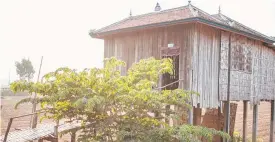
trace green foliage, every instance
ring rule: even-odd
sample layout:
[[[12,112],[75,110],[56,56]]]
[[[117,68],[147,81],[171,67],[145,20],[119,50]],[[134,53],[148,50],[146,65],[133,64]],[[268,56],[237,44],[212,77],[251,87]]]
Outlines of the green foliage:
[[[155,60],[154,58],[145,59],[135,64],[130,68],[125,76],[122,76],[118,68],[120,66],[124,67],[125,63],[114,58],[105,59],[105,67],[101,69],[96,68],[88,69],[78,72],[68,68],[60,68],[53,72],[46,74],[43,78],[43,83],[35,83],[23,81],[13,82],[11,87],[14,92],[23,91],[36,92],[40,97],[36,103],[40,103],[42,108],[46,111],[45,117],[57,120],[63,119],[76,120],[81,120],[83,124],[83,130],[78,140],[83,141],[130,141],[163,142],[176,140],[183,141],[199,141],[202,137],[211,142],[214,135],[218,135],[229,138],[228,135],[212,129],[189,125],[171,126],[163,120],[173,118],[178,118],[184,114],[164,106],[171,105],[179,107],[190,107],[188,103],[190,98],[190,91],[180,89],[172,90],[164,90],[154,89],[158,87],[159,76],[165,73],[172,73],[173,66],[170,59]],[[32,101],[27,99],[20,102]]]
[[[238,131],[234,131],[232,139],[232,142],[243,142],[244,141],[242,137]],[[257,137],[256,140],[256,142],[263,142],[264,141],[261,137]],[[251,142],[252,142],[252,138],[250,137],[251,138],[247,138],[246,141]]]
[[[25,98],[16,103],[15,107],[13,108],[17,109],[19,105],[23,104],[24,103],[28,103],[32,101],[32,98],[28,97],[30,98]]]
[[[33,78],[33,75],[35,72],[31,62],[29,59],[24,59],[24,58],[20,61],[22,62],[15,62],[16,70],[16,71],[20,78],[20,80],[28,80],[28,81]]]

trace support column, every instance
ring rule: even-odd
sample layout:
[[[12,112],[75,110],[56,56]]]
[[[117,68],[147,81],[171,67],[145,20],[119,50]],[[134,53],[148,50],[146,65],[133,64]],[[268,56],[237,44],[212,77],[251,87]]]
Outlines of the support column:
[[[71,142],[75,142],[76,140],[76,131],[73,131],[71,135]]]
[[[222,113],[223,113],[221,108],[223,107],[219,106],[218,109],[218,122],[219,120],[218,126],[219,130],[218,128],[219,131],[223,131],[223,125],[222,127],[221,122],[224,121],[220,118],[222,118]]]
[[[257,132],[258,118],[258,105],[257,104],[253,106],[253,121],[252,136],[252,142],[256,142],[257,138]]]
[[[191,107],[188,112],[188,124],[194,125],[193,124],[193,115],[194,115],[193,111],[193,107]]]
[[[218,108],[218,129],[219,131],[223,131],[223,126],[221,126],[221,122],[224,121],[220,118],[222,118],[222,110],[220,105]],[[219,142],[223,142],[223,141],[222,137],[219,137]],[[222,103],[221,102],[221,104],[222,104]]]
[[[189,124],[193,125],[194,110],[193,103],[193,97],[191,93],[191,101],[190,99],[191,103],[190,101],[191,108],[189,110],[189,114],[188,112],[189,116],[188,119],[189,117],[188,122]],[[191,69],[191,73],[190,86],[190,90],[193,91],[193,81],[192,83],[193,79],[193,69]]]
[[[170,109],[170,105],[166,105],[165,108],[166,109],[165,116],[166,116],[165,121],[168,125],[170,121],[169,115],[170,117],[170,111],[169,113]]]
[[[224,128],[224,132],[228,133],[229,135],[230,133],[230,88],[231,82],[230,84],[231,74],[231,33],[230,33],[229,37],[229,41],[228,48],[229,46],[228,53],[228,68],[227,72],[228,70],[227,76],[228,74],[227,91],[227,100],[225,102],[225,111],[224,115],[225,117]],[[223,141],[229,142],[228,138],[227,140],[225,140]]]
[[[54,126],[54,135],[53,142],[58,142],[58,130],[59,124],[59,120],[56,121],[56,126]]]
[[[9,132],[13,121],[13,118],[10,118],[10,120],[8,124],[7,130],[6,130],[3,142],[6,142],[8,137]]]
[[[224,125],[224,132],[228,133],[229,135],[230,133],[230,101],[226,101],[225,104],[225,108],[224,115],[225,117],[224,122],[225,120]]]
[[[243,133],[242,138],[243,142],[247,142],[247,112],[248,114],[247,110],[247,106],[248,102],[247,104],[248,101],[243,101]]]
[[[274,142],[274,119],[275,115],[274,117],[275,113],[274,110],[275,112],[274,106],[275,108],[274,104],[275,106],[274,101],[273,99],[271,102],[271,113],[270,128],[270,142]]]
[[[201,115],[202,109],[200,108],[195,108],[195,106],[193,110],[194,110],[193,124],[196,125],[201,125]]]

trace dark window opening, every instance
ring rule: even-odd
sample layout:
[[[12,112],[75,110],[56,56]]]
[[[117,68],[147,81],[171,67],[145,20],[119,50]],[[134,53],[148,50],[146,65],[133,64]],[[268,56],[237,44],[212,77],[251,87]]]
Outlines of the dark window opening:
[[[178,88],[179,84],[180,83],[175,81],[178,81],[179,79],[179,55],[175,55],[171,56],[162,56],[162,58],[170,58],[172,60],[173,64],[173,74],[171,74],[167,73],[163,74],[162,79],[162,86],[165,86],[167,87],[163,88],[163,89],[168,90],[173,90]],[[177,83],[175,83],[172,82],[176,82]],[[173,84],[172,84],[170,83],[174,83]],[[169,85],[167,84],[171,84]],[[165,85],[167,85],[169,86],[167,86]]]

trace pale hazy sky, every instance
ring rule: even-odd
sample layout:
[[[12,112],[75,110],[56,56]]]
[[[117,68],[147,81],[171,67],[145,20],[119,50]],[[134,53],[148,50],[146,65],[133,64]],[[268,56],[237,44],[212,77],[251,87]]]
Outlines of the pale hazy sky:
[[[103,58],[103,41],[91,38],[88,34],[90,29],[97,29],[129,16],[130,8],[132,11],[133,15],[141,14],[153,11],[156,1],[160,3],[162,9],[166,9],[186,5],[188,0],[0,0],[0,84],[8,84],[9,69],[11,72],[11,80],[17,79],[14,63],[24,57],[29,58],[33,63],[36,72],[38,72],[40,57],[44,55],[44,60],[42,68],[42,74],[53,70],[62,66],[67,66],[72,68],[81,69],[89,67],[101,67]],[[221,5],[222,13],[248,26],[269,36],[275,36],[275,0],[192,0],[192,4],[209,13],[214,14],[218,12],[218,6]]]

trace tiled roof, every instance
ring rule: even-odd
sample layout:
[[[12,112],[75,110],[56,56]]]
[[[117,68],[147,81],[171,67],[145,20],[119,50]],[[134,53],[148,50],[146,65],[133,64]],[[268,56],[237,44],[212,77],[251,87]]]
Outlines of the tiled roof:
[[[103,28],[93,31],[89,34],[94,35],[107,34],[114,31],[118,32],[121,30],[139,27],[146,26],[151,26],[157,24],[166,23],[170,23],[182,20],[190,20],[192,22],[191,18],[192,19],[196,19],[197,21],[202,20],[206,20],[207,22],[211,22],[218,25],[218,27],[221,26],[226,26],[226,29],[232,30],[236,30],[240,32],[244,32],[257,38],[261,38],[270,43],[275,42],[273,38],[269,37],[243,25],[232,19],[226,16],[221,14],[211,15],[190,4],[188,5],[176,8],[155,12],[150,13],[136,16],[130,16],[120,21]]]
[[[126,28],[139,26],[151,24],[164,22],[177,20],[189,18],[194,17],[189,8],[187,7],[189,6],[185,6],[176,8],[173,9],[165,10],[158,12],[154,12],[146,14],[136,16],[132,16],[122,20],[109,26],[103,28],[96,31],[96,32],[100,33],[103,32],[112,31],[114,30]]]
[[[158,23],[173,21],[191,18],[198,17],[200,17],[209,20],[222,23],[223,21],[220,20],[213,17],[209,14],[191,5],[188,5],[180,7],[156,12],[135,16],[132,16],[115,23],[108,26],[95,31],[95,32],[100,33],[116,30],[121,29],[127,28],[140,26]]]
[[[271,40],[275,40],[273,39],[272,38],[260,33],[261,32],[258,32],[238,22],[220,13],[220,14],[211,15],[214,17],[222,21],[229,26],[233,27],[239,30],[243,31],[256,35],[266,38],[270,38]]]

